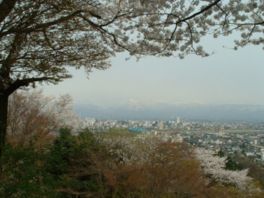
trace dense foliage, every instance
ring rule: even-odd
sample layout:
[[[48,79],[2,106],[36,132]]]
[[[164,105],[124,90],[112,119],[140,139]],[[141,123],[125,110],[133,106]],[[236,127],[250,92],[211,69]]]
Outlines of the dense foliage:
[[[123,130],[113,130],[96,134],[91,133],[87,130],[83,130],[77,135],[72,135],[68,129],[61,129],[59,137],[54,137],[53,143],[42,144],[41,149],[32,145],[26,145],[18,147],[10,144],[7,146],[3,156],[4,163],[0,181],[0,197],[49,197],[61,198],[68,197],[106,197],[121,198],[129,197],[133,198],[170,197],[209,197],[222,197],[224,192],[227,197],[261,197],[261,191],[257,187],[249,189],[240,189],[232,185],[229,185],[224,182],[218,181],[211,182],[210,178],[202,172],[202,167],[200,163],[196,158],[192,148],[186,144],[164,140],[151,134],[133,134]]]

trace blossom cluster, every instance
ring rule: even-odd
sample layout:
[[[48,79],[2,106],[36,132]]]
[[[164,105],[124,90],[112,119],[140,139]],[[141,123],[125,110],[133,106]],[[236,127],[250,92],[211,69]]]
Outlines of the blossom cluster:
[[[162,140],[154,135],[150,134],[146,133],[148,134],[141,134],[133,136],[129,135],[115,135],[105,136],[103,135],[99,137],[99,141],[101,141],[108,148],[110,153],[121,163],[127,164],[144,163],[148,161],[151,155],[151,154]]]
[[[226,163],[226,157],[221,157],[217,156],[215,152],[213,151],[200,148],[196,148],[195,151],[196,156],[199,161],[200,161],[201,165],[202,168],[205,174],[212,180],[226,184],[231,184],[241,189],[246,189],[248,185],[252,179],[248,176],[248,169],[240,170],[233,171],[225,169]]]

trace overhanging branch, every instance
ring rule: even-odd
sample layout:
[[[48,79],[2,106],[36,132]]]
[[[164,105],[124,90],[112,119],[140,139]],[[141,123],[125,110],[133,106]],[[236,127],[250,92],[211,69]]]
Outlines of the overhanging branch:
[[[57,82],[61,79],[60,78],[50,77],[39,77],[37,78],[32,78],[17,80],[13,83],[5,90],[5,94],[9,95],[13,93],[15,91],[21,87],[23,87],[27,86],[31,83],[37,82],[50,81]]]

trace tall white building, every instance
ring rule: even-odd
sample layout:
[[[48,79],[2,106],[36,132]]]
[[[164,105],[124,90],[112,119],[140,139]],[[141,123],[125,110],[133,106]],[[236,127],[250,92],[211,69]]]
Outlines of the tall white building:
[[[261,160],[264,161],[264,148],[262,148],[261,151]]]
[[[176,124],[180,124],[181,122],[181,121],[180,117],[177,117],[176,122]]]

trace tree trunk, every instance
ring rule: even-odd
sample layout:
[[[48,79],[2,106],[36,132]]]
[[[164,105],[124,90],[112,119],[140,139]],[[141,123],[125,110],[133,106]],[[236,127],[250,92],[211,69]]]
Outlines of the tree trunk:
[[[6,137],[7,125],[7,121],[8,105],[8,95],[0,92],[0,158],[1,158],[5,144]]]

